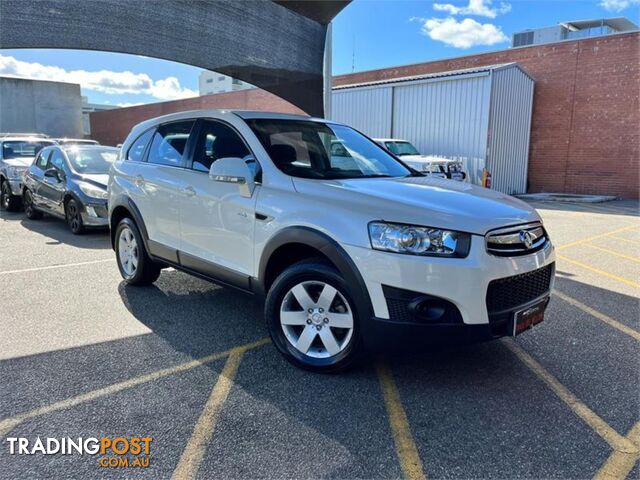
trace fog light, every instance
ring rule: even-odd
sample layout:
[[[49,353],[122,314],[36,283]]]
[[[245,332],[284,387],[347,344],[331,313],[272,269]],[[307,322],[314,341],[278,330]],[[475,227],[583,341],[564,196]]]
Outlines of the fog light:
[[[95,210],[94,207],[90,206],[87,206],[86,209],[87,214],[91,217],[93,217],[97,218],[98,216],[98,215]]]

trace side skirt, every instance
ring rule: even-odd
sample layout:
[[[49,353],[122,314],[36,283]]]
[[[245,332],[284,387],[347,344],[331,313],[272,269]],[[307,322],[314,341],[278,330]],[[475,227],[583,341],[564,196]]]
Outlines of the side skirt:
[[[153,260],[202,279],[224,286],[231,287],[252,295],[255,293],[255,289],[256,279],[221,266],[198,258],[189,254],[170,248],[152,240],[147,241],[149,254]]]

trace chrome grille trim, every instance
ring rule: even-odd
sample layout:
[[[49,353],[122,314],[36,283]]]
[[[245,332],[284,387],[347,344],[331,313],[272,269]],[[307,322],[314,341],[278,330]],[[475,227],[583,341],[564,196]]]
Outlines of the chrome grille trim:
[[[513,256],[526,255],[540,250],[545,247],[548,241],[548,237],[540,221],[531,223],[518,225],[496,229],[489,232],[485,235],[485,245],[488,253],[497,256]],[[523,233],[529,237],[532,245],[527,245],[522,236]]]

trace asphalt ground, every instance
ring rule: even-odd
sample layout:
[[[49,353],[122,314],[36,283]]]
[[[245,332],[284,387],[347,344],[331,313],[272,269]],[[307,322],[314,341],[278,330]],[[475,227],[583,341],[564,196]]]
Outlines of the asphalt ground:
[[[640,224],[638,202],[621,201],[592,205],[536,203],[558,251],[556,291],[543,324],[514,339],[371,360],[342,375],[313,375],[290,366],[267,340],[260,306],[243,294],[207,283],[173,270],[164,271],[154,287],[134,288],[123,285],[104,231],[73,237],[62,222],[48,218],[31,222],[21,214],[1,213],[0,223],[0,478],[319,478],[639,478],[640,438]],[[148,468],[110,468],[98,466],[101,455],[10,455],[7,438],[122,437],[152,437]]]

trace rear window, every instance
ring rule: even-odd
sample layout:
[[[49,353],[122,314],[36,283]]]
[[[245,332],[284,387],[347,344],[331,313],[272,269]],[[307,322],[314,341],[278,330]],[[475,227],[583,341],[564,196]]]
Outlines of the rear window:
[[[192,128],[195,122],[193,121],[183,121],[160,126],[154,135],[150,148],[147,161],[155,164],[171,166],[182,166],[182,158]]]
[[[154,132],[154,129],[150,129],[145,132],[139,136],[129,149],[127,155],[127,160],[134,161],[143,161],[143,157],[147,146]]]
[[[41,149],[52,144],[52,142],[40,141],[6,141],[2,143],[2,148],[3,158],[8,159],[14,158],[35,157]]]

